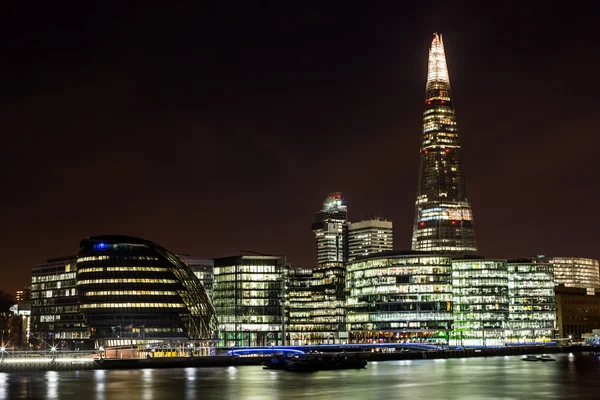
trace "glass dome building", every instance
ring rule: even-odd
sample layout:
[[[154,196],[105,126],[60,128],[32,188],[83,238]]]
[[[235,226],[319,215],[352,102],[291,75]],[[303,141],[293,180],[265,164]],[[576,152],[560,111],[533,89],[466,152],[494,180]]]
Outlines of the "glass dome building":
[[[124,236],[99,236],[82,239],[77,259],[77,283],[79,309],[83,314],[90,330],[91,337],[98,345],[109,346],[177,341],[209,340],[218,337],[218,326],[214,309],[203,286],[191,269],[172,253],[160,246],[147,240]]]

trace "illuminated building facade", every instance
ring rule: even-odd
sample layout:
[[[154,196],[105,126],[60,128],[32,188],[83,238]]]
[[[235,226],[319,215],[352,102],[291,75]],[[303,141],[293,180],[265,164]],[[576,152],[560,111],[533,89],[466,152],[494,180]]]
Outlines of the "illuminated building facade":
[[[288,345],[302,345],[308,341],[313,331],[313,325],[311,319],[311,311],[313,302],[312,291],[312,269],[298,269],[294,268],[289,271],[287,284],[288,288],[287,292],[288,300],[287,310],[288,314],[287,322],[288,326],[287,333],[289,337]]]
[[[347,218],[347,208],[344,204],[340,193],[332,193],[325,199],[322,209],[315,214],[315,219],[312,228],[316,241],[316,258],[317,264],[328,262],[343,262],[347,260],[347,229],[348,225]]]
[[[23,301],[27,301],[31,300],[31,286],[28,286],[21,290],[16,290],[15,301],[18,303]]]
[[[367,342],[372,340],[389,341],[425,340],[447,342],[453,319],[452,300],[452,258],[447,256],[412,253],[392,253],[371,256],[346,263],[346,325],[349,332],[349,342]]]
[[[47,263],[38,265],[32,267],[31,302],[30,341],[37,348],[46,349],[52,346],[69,349],[83,349],[89,347],[89,330],[83,316],[79,311],[77,296],[76,279],[76,256],[70,256],[53,259],[49,259]]]
[[[188,255],[177,255],[178,258],[183,262],[191,269],[202,284],[212,302],[213,296],[214,274],[213,267],[214,269],[214,261],[211,259],[202,258]]]
[[[452,103],[450,83],[442,39],[441,35],[435,34],[429,53],[428,75],[427,79],[419,180],[417,194],[412,243],[413,250],[443,253],[473,254],[477,252],[472,210],[467,198],[465,178],[463,169],[455,111]]]
[[[219,347],[281,345],[285,335],[285,282],[287,278],[287,268],[285,257],[264,255],[242,255],[230,257],[214,259],[214,303],[219,322],[220,340]]]
[[[509,320],[507,337],[510,342],[534,342],[547,341],[554,338],[556,315],[553,266],[537,259],[517,259],[508,261]]]
[[[451,344],[465,346],[480,345],[504,345],[509,316],[508,279],[507,265],[505,260],[467,259],[463,260],[453,260],[452,269],[454,329],[452,333]]]
[[[353,260],[359,257],[375,254],[381,252],[393,250],[393,226],[391,221],[389,221],[374,219],[376,220],[367,220],[354,223],[349,223],[348,228],[348,245],[349,261]]]
[[[174,254],[154,243],[142,239],[124,236],[99,236],[82,240],[77,259],[77,282],[79,306],[90,328],[91,338],[96,341],[97,346],[113,346],[180,341],[203,341],[207,343],[217,336],[217,322],[214,309],[201,283],[188,266],[181,262]]]
[[[551,257],[539,256],[540,259],[552,264],[554,270],[555,284],[570,287],[590,289],[600,288],[600,275],[599,261],[593,259],[577,257]]]
[[[347,336],[345,330],[345,270],[343,262],[322,263],[313,270],[297,270],[289,277],[289,330],[290,344],[294,345],[309,344],[330,344],[343,343],[347,341]]]

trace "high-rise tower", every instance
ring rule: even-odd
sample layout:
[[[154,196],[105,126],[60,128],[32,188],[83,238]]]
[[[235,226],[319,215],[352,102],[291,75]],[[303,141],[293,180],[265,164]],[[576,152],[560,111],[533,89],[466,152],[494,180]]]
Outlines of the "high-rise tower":
[[[316,241],[316,261],[318,265],[327,262],[343,262],[347,260],[347,229],[348,225],[347,218],[347,208],[344,204],[340,193],[332,193],[324,200],[322,209],[315,214],[315,219],[312,228]]]
[[[467,254],[476,252],[476,246],[472,210],[466,195],[466,188],[455,113],[452,103],[450,83],[443,44],[442,37],[435,33],[429,53],[425,106],[423,121],[420,172],[416,201],[415,205],[416,209],[412,243],[412,250]]]

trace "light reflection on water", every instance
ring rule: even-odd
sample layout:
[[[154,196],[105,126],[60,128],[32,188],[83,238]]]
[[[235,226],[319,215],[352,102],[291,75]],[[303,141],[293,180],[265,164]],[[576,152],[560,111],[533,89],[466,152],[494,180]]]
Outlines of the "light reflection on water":
[[[46,382],[47,388],[47,398],[50,399],[57,399],[58,397],[58,372],[54,371],[48,371],[44,374],[46,375],[47,383]]]
[[[8,397],[8,384],[7,386],[8,374],[6,373],[0,372],[0,399],[4,399]]]
[[[363,370],[325,371],[313,373],[293,373],[265,370],[260,366],[216,368],[203,368],[60,372],[0,373],[0,399],[9,398],[79,398],[87,400],[138,399],[286,399],[291,398],[336,399],[439,398],[457,399],[542,398],[549,399],[572,398],[597,398],[596,384],[600,371],[600,360],[596,357],[580,354],[556,356],[557,362],[524,362],[518,357],[399,361],[371,363]]]

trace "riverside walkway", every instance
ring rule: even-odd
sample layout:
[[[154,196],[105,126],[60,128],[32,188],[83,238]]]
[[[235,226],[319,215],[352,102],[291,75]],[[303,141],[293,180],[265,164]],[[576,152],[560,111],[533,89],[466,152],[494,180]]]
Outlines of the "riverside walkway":
[[[442,348],[438,346],[414,344],[377,344],[343,345],[287,346],[260,348],[246,348],[222,349],[220,354],[213,356],[189,357],[158,357],[142,359],[100,359],[95,353],[85,352],[19,352],[5,351],[0,360],[0,372],[21,371],[104,369],[178,368],[195,367],[220,367],[250,365],[260,365],[274,354],[288,352],[311,353],[309,352],[355,353],[370,362],[376,361],[432,359],[504,356],[548,353],[552,354],[578,352],[588,352],[593,354],[597,350],[591,346],[581,345],[572,345],[564,346],[551,343],[535,345],[461,348]]]

